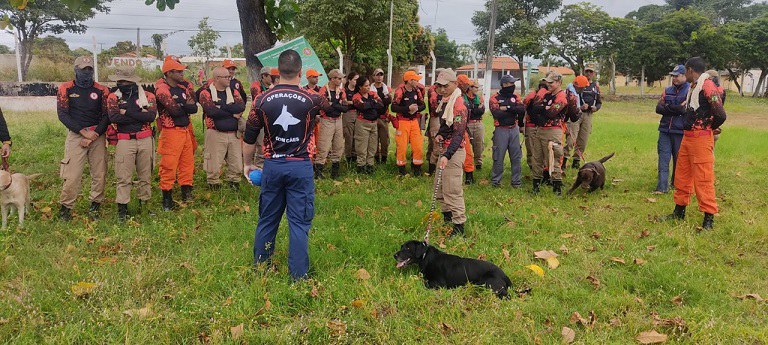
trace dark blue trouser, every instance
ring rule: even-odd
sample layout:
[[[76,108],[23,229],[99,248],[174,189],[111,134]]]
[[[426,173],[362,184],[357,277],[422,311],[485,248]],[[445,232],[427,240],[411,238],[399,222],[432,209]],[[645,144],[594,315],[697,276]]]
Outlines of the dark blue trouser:
[[[518,127],[510,128],[496,127],[492,139],[493,143],[492,152],[493,164],[491,176],[491,182],[495,185],[499,185],[501,181],[504,168],[504,160],[508,152],[510,158],[512,174],[511,175],[511,185],[516,186],[521,185],[521,166],[522,150],[519,137],[520,133]]]
[[[268,262],[274,251],[276,234],[283,214],[287,210],[286,214],[289,226],[289,243],[288,266],[291,275],[295,280],[305,277],[309,268],[308,235],[314,215],[314,184],[312,164],[309,160],[303,161],[295,161],[275,159],[267,159],[264,164],[259,201],[259,218],[254,241],[254,263]]]
[[[678,152],[683,138],[683,134],[679,134],[663,132],[659,132],[659,137],[657,146],[658,156],[658,181],[656,191],[664,192],[666,193],[669,189],[670,181],[674,182],[674,169],[677,164]],[[671,158],[673,161],[672,175],[670,180],[670,171],[669,164]]]

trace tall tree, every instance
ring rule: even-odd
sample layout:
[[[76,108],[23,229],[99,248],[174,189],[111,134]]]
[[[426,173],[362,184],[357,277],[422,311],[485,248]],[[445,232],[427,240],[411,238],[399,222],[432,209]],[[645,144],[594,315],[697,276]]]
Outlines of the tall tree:
[[[585,63],[595,57],[596,48],[600,45],[606,27],[606,23],[610,21],[610,16],[600,8],[590,3],[582,2],[575,4],[564,6],[556,20],[547,24],[546,29],[546,35],[548,42],[547,49],[567,62],[576,73],[583,73]]]
[[[54,0],[35,0],[27,3],[25,7],[21,9],[13,6],[7,1],[0,1],[0,14],[7,16],[8,22],[19,32],[20,45],[19,52],[21,56],[21,68],[22,76],[26,78],[33,55],[33,44],[35,39],[46,33],[60,34],[64,32],[83,33],[88,29],[82,22],[93,17],[97,12],[108,12],[106,5],[109,0],[89,0],[88,6],[71,7],[62,5],[62,1]]]
[[[198,24],[198,32],[188,40],[188,44],[194,55],[205,57],[207,61],[216,54],[217,46],[216,42],[220,38],[220,34],[211,27],[208,23],[208,17],[204,17]]]
[[[49,60],[55,60],[70,59],[72,52],[66,41],[62,38],[49,35],[45,37],[35,39],[33,46],[33,54],[38,57]]]
[[[243,44],[242,43],[238,43],[233,46],[228,47],[226,46],[219,47],[219,52],[220,50],[221,55],[226,57],[228,53],[228,50],[231,49],[231,57],[234,58],[243,58],[244,56]]]
[[[386,52],[389,34],[388,27],[390,15],[390,1],[352,0],[343,1],[333,0],[304,0],[299,5],[300,10],[296,20],[296,27],[316,48],[323,61],[333,64],[336,47],[340,47],[344,56],[344,67],[347,73],[353,69],[366,70],[373,66],[378,67],[386,65],[387,57]],[[418,0],[394,0],[393,53],[394,64],[400,65],[411,62],[416,54],[423,59],[423,52],[431,49],[428,38],[418,22]]]
[[[497,6],[496,31],[494,41],[495,51],[505,55],[514,56],[519,63],[519,73],[523,75],[525,57],[538,58],[543,51],[541,39],[544,35],[544,28],[538,23],[561,6],[561,0],[499,0]],[[476,33],[481,37],[475,41],[475,47],[482,52],[488,44],[488,32],[490,21],[491,1],[486,1],[485,11],[476,11],[472,18]],[[524,83],[522,92],[525,92],[526,87]]]
[[[765,53],[768,51],[768,15],[764,15],[744,24],[734,31],[736,40],[738,58],[745,69],[755,68],[761,70],[760,76],[754,90],[753,97],[760,96],[759,92],[768,80],[768,54]]]
[[[0,54],[13,54],[14,52],[11,48],[5,45],[1,44],[0,45]]]
[[[467,63],[467,60],[462,59],[462,57],[459,52],[459,46],[454,40],[450,40],[445,29],[440,27],[436,32],[432,34],[434,38],[434,52],[437,62],[437,67],[448,68],[457,68]],[[427,27],[427,30],[431,32],[431,28]]]
[[[605,25],[601,38],[596,48],[595,54],[603,60],[609,68],[609,94],[616,94],[616,87],[615,83],[617,58],[621,51],[627,49],[630,45],[626,42],[631,42],[633,36],[637,29],[636,22],[630,19],[618,18],[611,18]]]
[[[160,34],[154,33],[156,34],[152,34],[151,39],[152,37],[153,48],[155,49],[155,53],[154,55],[158,57],[163,57],[164,53],[162,48],[164,39],[165,37],[161,34]]]

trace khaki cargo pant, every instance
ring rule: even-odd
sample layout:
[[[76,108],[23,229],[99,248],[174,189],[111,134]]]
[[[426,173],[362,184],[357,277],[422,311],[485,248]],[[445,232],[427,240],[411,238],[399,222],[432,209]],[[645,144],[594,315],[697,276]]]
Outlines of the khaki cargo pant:
[[[524,129],[524,141],[526,152],[526,162],[530,169],[533,170],[533,144],[537,139],[537,135],[538,131],[537,127],[533,127],[525,126]]]
[[[532,175],[533,179],[542,179],[543,175],[544,166],[550,166],[549,142],[554,144],[553,148],[554,158],[553,169],[550,170],[551,181],[562,181],[562,176],[561,163],[563,156],[563,132],[562,127],[539,127],[537,130],[537,138],[533,143],[533,162]]]
[[[582,112],[580,119],[575,122],[567,122],[566,145],[564,153],[566,157],[570,155],[572,150],[576,147],[572,155],[574,160],[580,159],[579,151],[582,156],[585,152],[592,129],[592,119],[593,113],[589,112]]]
[[[435,144],[435,138],[439,130],[440,124],[440,117],[431,117],[430,115],[429,122],[428,143],[427,152],[427,156],[430,164],[437,164],[440,154],[440,149],[439,144]]]
[[[263,169],[264,161],[263,150],[264,132],[265,132],[263,128],[259,133],[256,140],[255,147],[253,165],[260,169]]]
[[[464,148],[459,148],[454,154],[448,162],[441,176],[442,180],[441,184],[437,190],[436,199],[439,202],[442,212],[451,212],[453,224],[462,224],[466,223],[465,205],[463,189],[463,167],[466,156],[466,152]],[[437,172],[434,177],[437,179]]]
[[[354,149],[354,140],[355,124],[357,117],[357,113],[355,110],[351,110],[342,114],[343,127],[344,145],[344,157],[349,158],[354,157],[355,154]]]
[[[81,186],[84,168],[86,161],[88,162],[91,177],[90,200],[92,202],[103,203],[105,196],[105,191],[108,155],[107,152],[105,135],[101,135],[86,148],[80,147],[80,140],[85,138],[78,133],[69,131],[65,142],[65,151],[64,158],[60,163],[60,177],[64,180],[60,198],[60,204],[68,208],[73,208],[76,200],[81,191]]]
[[[467,127],[470,134],[470,141],[474,155],[474,165],[482,165],[483,161],[484,139],[485,129],[484,125],[482,121],[473,121],[468,122]]]
[[[119,140],[116,146],[114,167],[117,181],[116,194],[116,203],[121,204],[126,204],[130,202],[132,185],[134,184],[133,177],[134,171],[138,177],[137,186],[137,198],[142,201],[148,201],[151,197],[151,182],[153,166],[154,152],[154,140],[151,136],[143,139]]]
[[[331,163],[338,163],[340,160],[345,147],[345,141],[343,125],[341,118],[320,118],[318,143],[318,155],[315,161],[316,164],[323,165],[330,159]]]
[[[389,140],[390,136],[389,129],[389,120],[379,119],[377,121],[378,147],[376,154],[377,158],[378,157],[388,156],[389,146]]]
[[[377,149],[378,135],[377,123],[360,119],[357,118],[355,128],[355,149],[357,160],[357,166],[374,166],[374,158]]]
[[[204,169],[207,175],[207,182],[210,184],[221,184],[222,164],[226,162],[227,167],[226,180],[229,182],[240,182],[243,168],[241,141],[237,136],[236,132],[223,132],[212,129],[207,129],[205,135],[204,152]]]

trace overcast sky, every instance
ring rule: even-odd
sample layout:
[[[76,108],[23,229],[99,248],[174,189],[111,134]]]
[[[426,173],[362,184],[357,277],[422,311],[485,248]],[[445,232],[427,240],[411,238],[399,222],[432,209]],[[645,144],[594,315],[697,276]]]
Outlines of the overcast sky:
[[[222,34],[218,45],[233,45],[242,41],[241,37],[236,5],[234,0],[181,0],[174,10],[159,11],[153,6],[145,6],[143,0],[113,0],[110,14],[99,14],[85,23],[90,28],[86,34],[66,34],[58,35],[66,39],[72,49],[80,47],[92,48],[94,35],[98,44],[105,49],[114,45],[116,41],[136,40],[136,28],[141,27],[141,43],[150,45],[152,33],[166,33],[176,30],[195,30],[200,19],[206,16],[210,17],[209,23]],[[422,25],[437,28],[445,28],[450,38],[460,43],[470,43],[475,39],[474,28],[471,22],[472,13],[483,9],[485,0],[420,0],[419,14]],[[590,0],[613,16],[622,16],[641,6],[654,3],[659,4],[664,0]],[[169,53],[184,55],[191,53],[186,41],[195,33],[191,31],[183,31],[173,34],[167,41]],[[10,34],[3,32],[0,36],[0,43],[13,47],[13,40]],[[564,0],[565,4],[576,3],[580,0]]]

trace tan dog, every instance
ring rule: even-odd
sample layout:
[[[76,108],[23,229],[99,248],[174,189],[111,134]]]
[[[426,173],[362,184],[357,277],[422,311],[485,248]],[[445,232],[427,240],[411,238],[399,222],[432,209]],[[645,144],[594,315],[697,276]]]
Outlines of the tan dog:
[[[12,174],[4,170],[0,170],[0,212],[2,212],[2,227],[4,230],[7,226],[7,217],[12,208],[17,211],[19,218],[19,226],[23,228],[24,219],[26,214],[30,208],[31,201],[29,179],[34,176],[27,177],[26,175],[19,173]]]

